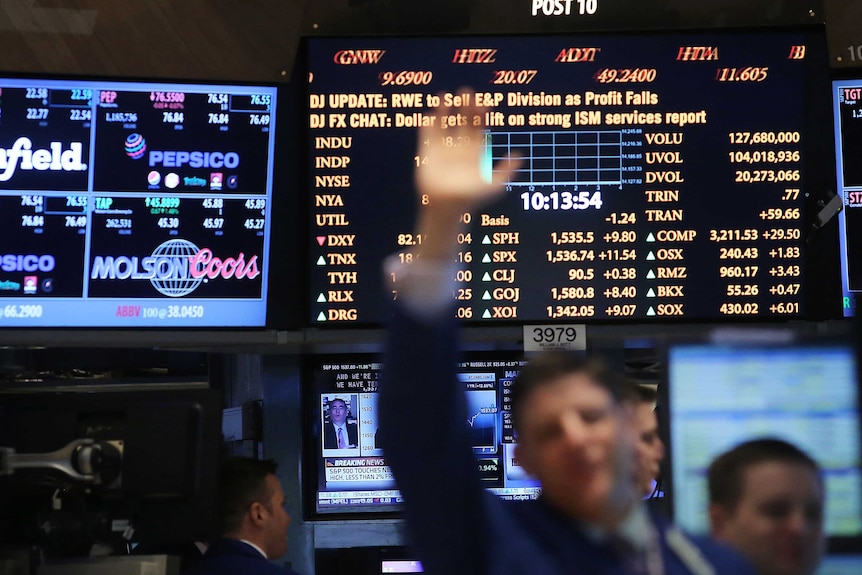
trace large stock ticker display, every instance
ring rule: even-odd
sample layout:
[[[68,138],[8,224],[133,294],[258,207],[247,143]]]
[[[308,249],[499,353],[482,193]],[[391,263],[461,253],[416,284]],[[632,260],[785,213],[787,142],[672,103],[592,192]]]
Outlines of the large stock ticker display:
[[[549,37],[313,38],[308,41],[311,261],[311,321],[315,324],[375,323],[386,319],[380,260],[392,252],[412,262],[410,250],[425,239],[411,233],[417,203],[428,201],[414,193],[413,172],[425,167],[424,143],[416,148],[416,128],[427,124],[449,128],[470,124],[483,127],[489,175],[494,162],[512,152],[525,159],[502,201],[461,217],[471,225],[458,239],[462,247],[454,263],[453,292],[459,318],[473,322],[707,319],[733,318],[784,319],[804,317],[806,147],[824,144],[807,139],[805,87],[814,69],[827,66],[820,34],[783,31],[775,33],[724,33]],[[457,147],[464,142],[444,131],[443,145]],[[486,108],[476,116],[461,112],[472,102]],[[463,86],[475,92],[462,96]]]
[[[270,223],[266,212],[270,202],[276,89],[265,87],[0,79],[0,224],[5,238],[0,252],[0,326],[75,327],[261,326],[265,325]]]

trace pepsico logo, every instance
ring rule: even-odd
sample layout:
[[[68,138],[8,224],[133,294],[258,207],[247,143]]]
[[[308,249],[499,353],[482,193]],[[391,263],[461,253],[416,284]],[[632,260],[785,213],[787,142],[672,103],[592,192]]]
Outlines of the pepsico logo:
[[[136,160],[142,158],[146,151],[146,142],[142,135],[135,133],[131,133],[126,139],[124,144],[126,153],[129,157]]]

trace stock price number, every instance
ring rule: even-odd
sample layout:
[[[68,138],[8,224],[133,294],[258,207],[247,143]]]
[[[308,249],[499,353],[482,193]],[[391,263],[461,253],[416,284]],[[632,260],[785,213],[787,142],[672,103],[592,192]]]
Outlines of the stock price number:
[[[570,244],[593,243],[595,238],[595,235],[593,231],[563,231],[559,232],[551,232],[550,235],[551,243],[555,245]]]
[[[186,305],[182,306],[176,305],[171,305],[167,307],[167,318],[200,318],[204,317],[204,307],[200,305]]]
[[[778,247],[770,249],[769,254],[772,258],[792,259],[801,257],[801,251],[800,247],[796,246],[789,246],[785,247]]]
[[[630,243],[636,241],[637,237],[636,231],[632,230],[614,230],[604,234],[603,239],[606,243]]]
[[[158,227],[165,229],[174,229],[179,227],[180,222],[179,218],[173,217],[163,217],[158,219],[157,223]]]
[[[603,272],[603,278],[610,280],[632,280],[637,278],[637,269],[633,267],[626,267],[622,268],[614,267],[615,268],[610,268]]]
[[[637,287],[633,285],[628,286],[612,286],[604,290],[603,294],[605,298],[609,299],[632,298],[636,297],[637,293]]]
[[[203,227],[207,229],[222,229],[224,222],[224,218],[206,218],[203,222]]]
[[[769,310],[774,314],[798,314],[800,311],[800,306],[799,302],[781,302],[770,305]]]
[[[202,202],[203,208],[208,209],[222,209],[224,205],[224,200],[221,198],[205,198]]]
[[[21,206],[32,207],[38,207],[43,205],[44,201],[43,196],[29,195],[21,195]]]
[[[397,246],[414,246],[422,244],[422,234],[397,234]]]
[[[731,241],[754,241],[758,239],[758,230],[754,229],[711,229],[709,237],[710,241],[718,242]]]
[[[43,309],[41,305],[7,305],[2,308],[2,315],[6,318],[40,318],[43,314]]]
[[[87,223],[87,216],[83,215],[76,216],[67,215],[65,218],[65,227],[78,228],[86,227]]]
[[[181,92],[167,92],[153,91],[150,95],[150,101],[158,103],[182,103],[185,99],[185,94]]]
[[[270,114],[249,114],[249,124],[253,126],[268,126],[270,123]]]
[[[759,253],[758,248],[754,247],[745,248],[737,247],[721,247],[719,255],[719,259],[755,259],[759,257]]]
[[[553,319],[566,318],[570,318],[593,317],[595,314],[595,305],[566,305],[564,306],[547,306],[546,310],[549,318]]]
[[[719,266],[719,276],[722,278],[752,278],[757,276],[760,266],[752,265],[750,266]]]
[[[726,68],[723,67],[718,69],[716,75],[716,80],[720,82],[762,82],[768,77],[768,67],[754,67],[750,66],[737,68],[736,67]]]
[[[72,121],[88,121],[92,119],[92,114],[91,110],[87,109],[80,109],[74,108],[69,111],[70,114],[69,119]]]
[[[759,217],[763,220],[798,220],[801,216],[800,208],[769,208],[764,210],[759,213]]]
[[[222,93],[208,93],[207,96],[207,104],[224,105],[228,105],[228,94]]]
[[[66,207],[79,207],[86,208],[88,203],[86,196],[66,196]]]
[[[737,297],[756,296],[759,294],[759,288],[758,284],[731,284],[726,287],[726,295]]]
[[[44,221],[44,215],[22,215],[21,226],[24,227],[43,227],[45,222]]]
[[[579,267],[577,268],[570,268],[568,271],[568,277],[569,281],[589,281],[594,279],[595,275],[595,268],[585,268]]]
[[[727,315],[755,315],[759,313],[759,304],[755,302],[746,302],[744,303],[723,303],[719,309],[720,313]]]
[[[599,70],[594,76],[595,80],[600,83],[646,83],[653,82],[657,76],[657,70],[652,68],[633,68],[613,69],[605,68]]]
[[[775,229],[767,229],[762,232],[762,236],[764,240],[782,241],[783,240],[797,240],[801,239],[801,230],[798,228],[777,228]]]
[[[770,268],[768,273],[773,277],[797,277],[801,275],[801,267],[798,265],[788,265],[786,266],[774,266]]]
[[[168,123],[175,124],[184,122],[184,112],[167,111],[163,111],[163,123]]]
[[[48,108],[27,108],[26,113],[26,119],[31,120],[44,120],[48,118],[49,110]]]
[[[145,197],[145,206],[155,208],[176,208],[180,206],[180,198],[172,197]]]
[[[779,284],[771,286],[768,291],[773,295],[781,296],[786,295],[795,295],[799,294],[800,290],[801,284],[797,283],[792,283],[788,284]]]
[[[595,254],[594,250],[578,249],[580,250],[550,250],[546,251],[546,255],[549,262],[553,263],[564,262],[572,262],[595,261]]]
[[[541,192],[525,192],[520,195],[523,203],[523,209],[527,211],[532,210],[579,210],[591,208],[600,209],[602,205],[602,194],[598,191],[594,192],[582,191],[575,194],[571,192],[555,192],[549,194],[545,194]]]
[[[591,286],[587,287],[578,286],[576,287],[552,287],[550,290],[553,301],[554,300],[592,299],[595,295],[595,288]]]
[[[265,221],[263,218],[250,218],[245,220],[244,225],[245,228],[251,230],[260,230],[264,229]]]
[[[208,123],[218,125],[225,125],[229,123],[229,114],[225,113],[208,113]]]
[[[43,100],[48,98],[48,88],[26,88],[25,97],[27,99],[39,99]]]
[[[380,73],[378,76],[381,86],[406,86],[429,85],[433,78],[433,72],[429,71],[386,71]]]
[[[617,304],[609,306],[605,310],[605,314],[611,317],[629,317],[633,316],[637,308],[636,304]]]
[[[249,199],[245,201],[244,208],[251,210],[262,210],[266,208],[266,199],[259,198],[255,199]]]
[[[636,223],[636,212],[620,212],[622,213],[612,212],[605,218],[605,222],[616,225],[616,224],[625,225],[632,224]]]
[[[497,85],[525,85],[530,83],[536,76],[538,72],[537,70],[498,70],[493,72],[493,78],[490,83]]]

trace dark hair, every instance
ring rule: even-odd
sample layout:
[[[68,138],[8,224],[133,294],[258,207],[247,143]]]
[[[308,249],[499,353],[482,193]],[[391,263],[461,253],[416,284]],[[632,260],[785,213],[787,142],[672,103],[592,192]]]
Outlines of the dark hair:
[[[744,442],[718,456],[708,468],[708,479],[709,501],[727,508],[734,508],[742,497],[744,472],[750,467],[765,462],[778,462],[796,464],[806,466],[819,475],[820,467],[807,453],[787,441],[775,438],[762,438]]]
[[[261,460],[245,457],[228,457],[222,463],[220,470],[219,499],[220,517],[219,534],[224,535],[235,532],[241,527],[244,515],[253,503],[257,502],[266,503],[272,495],[267,488],[266,479],[268,475],[275,475],[277,464],[272,460]]]
[[[647,403],[654,404],[657,402],[658,394],[655,388],[648,385],[639,384],[635,386],[636,398],[638,403]]]
[[[617,404],[635,400],[635,385],[620,374],[610,370],[604,360],[595,356],[587,356],[561,351],[548,351],[534,357],[521,369],[511,388],[511,414],[513,425],[517,429],[522,418],[523,406],[527,398],[537,389],[547,384],[556,382],[563,376],[582,374],[590,378],[599,386],[607,390]]]

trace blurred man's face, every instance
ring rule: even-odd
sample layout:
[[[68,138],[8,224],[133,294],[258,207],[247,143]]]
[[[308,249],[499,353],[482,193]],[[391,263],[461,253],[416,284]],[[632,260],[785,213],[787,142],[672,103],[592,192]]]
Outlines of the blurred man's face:
[[[347,416],[347,411],[346,404],[341,400],[334,400],[330,402],[329,411],[330,419],[334,424],[341,425],[345,422]]]
[[[634,458],[634,431],[631,414],[614,402],[609,392],[585,374],[571,374],[539,387],[524,398],[516,456],[525,470],[542,482],[543,498],[573,518],[599,525],[607,525],[609,517],[615,522],[634,499],[632,462]]]
[[[659,436],[657,418],[652,404],[647,402],[639,402],[635,409],[635,423],[637,435],[637,467],[636,471],[638,484],[643,496],[648,496],[654,491],[654,480],[659,476],[660,464],[665,455],[664,445]]]
[[[270,500],[263,506],[267,509],[268,515],[265,536],[264,550],[268,559],[275,559],[283,556],[287,551],[287,533],[291,518],[285,509],[286,499],[281,484],[275,475],[268,475],[266,481],[268,492],[272,494]]]
[[[805,464],[768,461],[751,466],[745,471],[743,488],[740,500],[734,509],[726,509],[713,504],[710,508],[713,536],[736,548],[752,562],[760,575],[812,575],[816,570],[824,549],[823,518],[823,485],[817,473]]]

